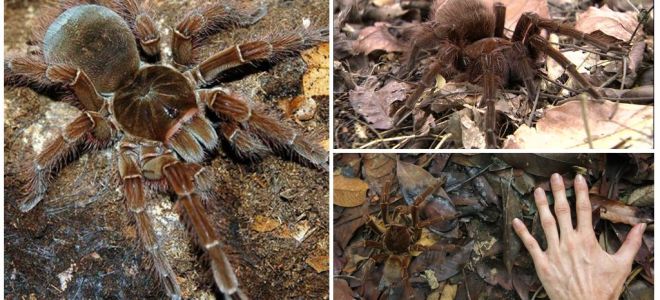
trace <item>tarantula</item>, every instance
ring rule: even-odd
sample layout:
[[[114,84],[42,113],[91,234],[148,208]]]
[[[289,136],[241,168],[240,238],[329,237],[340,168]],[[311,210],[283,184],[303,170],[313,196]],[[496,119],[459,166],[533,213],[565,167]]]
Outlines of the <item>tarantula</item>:
[[[44,197],[51,177],[67,162],[82,151],[99,149],[115,145],[119,153],[118,168],[128,209],[135,219],[141,243],[147,251],[168,296],[174,299],[181,298],[181,291],[173,270],[163,254],[146,210],[145,188],[173,191],[201,247],[208,256],[215,284],[226,297],[247,298],[242,290],[220,240],[206,214],[202,201],[210,183],[203,176],[201,163],[222,140],[228,143],[240,158],[255,159],[273,150],[288,152],[317,167],[326,168],[328,153],[311,139],[304,137],[278,120],[253,107],[239,95],[219,86],[218,78],[228,70],[261,61],[273,62],[327,40],[327,31],[311,28],[279,33],[265,40],[257,40],[230,47],[202,60],[197,58],[200,47],[214,34],[222,29],[251,24],[263,16],[263,11],[252,13],[217,3],[200,7],[184,15],[173,31],[171,42],[172,57],[170,62],[161,53],[160,33],[148,9],[134,0],[115,0],[95,1],[73,0],[57,4],[45,15],[43,24],[35,33],[39,48],[28,55],[8,58],[5,62],[5,84],[14,87],[27,87],[53,98],[67,101],[82,111],[63,131],[29,162],[24,173],[26,180],[18,207],[23,212],[31,211]]]
[[[561,65],[595,99],[601,99],[599,92],[593,88],[587,79],[578,72],[575,65],[571,62],[540,35],[542,29],[588,43],[605,52],[612,51],[622,52],[623,48],[598,37],[581,32],[567,25],[543,18],[532,12],[524,13],[520,18],[510,39],[504,35],[504,27],[506,7],[497,1],[491,8],[480,0],[447,0],[446,2],[436,1],[433,6],[433,20],[419,24],[412,35],[409,67],[413,66],[418,52],[422,47],[427,48],[437,47],[436,61],[425,71],[417,87],[394,116],[396,124],[408,116],[425,90],[432,85],[437,74],[452,77],[457,81],[466,81],[483,86],[481,105],[487,105],[485,123],[487,147],[497,147],[496,134],[496,117],[494,105],[497,89],[522,82],[527,90],[528,98],[533,101],[537,98],[535,75],[539,71],[536,62],[542,54],[546,54]]]
[[[370,215],[366,224],[381,236],[383,240],[364,240],[364,247],[384,250],[384,252],[373,256],[376,261],[384,263],[383,276],[379,285],[379,291],[391,285],[405,282],[409,276],[407,270],[412,258],[411,251],[443,251],[452,250],[453,246],[435,244],[430,246],[424,246],[417,244],[422,235],[422,229],[439,223],[451,221],[459,216],[456,214],[435,216],[425,220],[420,220],[419,214],[425,200],[445,182],[440,180],[438,183],[430,186],[414,199],[413,205],[407,206],[399,206],[395,208],[394,215],[390,218],[389,208],[390,202],[390,182],[384,185],[381,196],[381,216],[383,225],[378,224],[374,217]],[[408,214],[411,220],[404,220]]]

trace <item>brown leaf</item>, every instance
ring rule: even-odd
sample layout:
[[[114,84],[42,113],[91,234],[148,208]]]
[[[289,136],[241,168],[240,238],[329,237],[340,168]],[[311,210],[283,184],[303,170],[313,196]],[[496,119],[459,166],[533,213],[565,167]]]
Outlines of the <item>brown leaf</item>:
[[[329,70],[328,66],[329,62],[329,43],[323,43],[315,47],[304,51],[301,55],[307,65],[307,69],[302,79],[303,87],[303,94],[308,97],[317,96],[327,96],[329,92]]]
[[[548,5],[547,0],[485,0],[486,5],[492,6],[494,2],[500,2],[506,6],[506,14],[505,27],[511,30],[514,30],[517,23],[523,13],[529,12],[533,12],[544,18],[550,18],[549,9]]]
[[[639,148],[648,149],[653,146],[653,106],[619,103],[608,101],[601,103],[594,101],[587,100],[586,104],[588,121],[594,148]],[[555,148],[560,149],[576,149],[589,147],[581,113],[582,109],[580,101],[571,101],[560,106],[548,109],[542,119],[538,121],[535,129],[523,125],[512,135],[508,136],[503,148],[514,149],[524,149],[528,148],[539,149]]]
[[[354,299],[353,292],[348,284],[347,280],[342,279],[334,278],[333,283],[333,300],[352,300]]]
[[[384,22],[377,22],[372,26],[366,27],[361,30],[357,39],[353,44],[353,48],[356,53],[361,53],[368,54],[376,50],[382,50],[388,52],[402,52],[405,46],[395,37],[390,34],[388,30],[390,25]]]
[[[508,184],[502,183],[504,214],[503,218],[504,224],[503,228],[504,256],[503,256],[505,265],[508,273],[511,277],[514,263],[518,258],[521,247],[521,242],[517,235],[513,229],[512,222],[514,218],[522,219],[522,209],[520,197],[509,182]]]
[[[363,170],[363,176],[373,193],[380,194],[384,184],[389,182],[391,184],[390,191],[397,189],[398,185],[396,181],[396,172],[397,159],[396,154],[375,153],[373,154],[363,154],[364,161]]]
[[[378,79],[374,76],[369,76],[362,85],[357,87],[353,90],[349,91],[349,100],[354,110],[362,116],[377,129],[390,129],[393,125],[393,121],[390,115],[391,109],[390,105],[395,102],[404,100],[406,96],[406,92],[409,87],[408,84],[396,81],[390,81],[381,89],[377,91],[375,90],[378,84]]]
[[[345,249],[349,242],[353,236],[354,232],[359,228],[365,224],[366,218],[362,218],[364,216],[362,207],[356,207],[343,209],[338,207],[335,211],[335,216],[340,216],[334,220],[333,224],[334,228],[334,232],[333,237],[341,249]],[[336,213],[337,210],[341,210],[341,213]]]
[[[627,205],[619,201],[607,199],[598,195],[592,194],[591,193],[590,198],[593,209],[599,209],[600,213],[600,218],[603,219],[608,220],[614,223],[622,223],[630,225],[635,225],[641,223],[652,223],[653,219],[637,207]]]
[[[334,175],[334,195],[333,204],[343,207],[355,207],[361,205],[365,202],[368,185],[363,181],[357,178],[349,178],[342,175]]]
[[[573,170],[573,166],[586,166],[590,159],[589,155],[570,153],[502,153],[494,155],[513,167],[520,169],[530,174],[543,177],[548,177],[554,173],[565,173]]]
[[[260,216],[256,216],[253,222],[250,226],[252,230],[262,233],[265,232],[269,232],[275,229],[280,225],[279,221],[268,217],[259,215]]]
[[[638,24],[635,13],[631,12],[617,12],[612,10],[606,5],[599,8],[593,6],[589,7],[586,11],[578,15],[577,20],[575,25],[575,29],[588,33],[593,33],[597,31],[600,31],[605,34],[623,41],[629,41]]]
[[[309,265],[318,273],[324,272],[329,270],[329,260],[327,255],[323,256],[313,256],[306,259],[305,262]]]

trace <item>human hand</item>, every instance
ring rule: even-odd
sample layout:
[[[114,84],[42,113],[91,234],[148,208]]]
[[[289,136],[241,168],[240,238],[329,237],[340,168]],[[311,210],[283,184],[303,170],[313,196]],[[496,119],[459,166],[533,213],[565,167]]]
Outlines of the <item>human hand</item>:
[[[578,174],[573,182],[576,196],[577,228],[573,228],[570,211],[570,207],[566,198],[564,183],[560,175],[553,174],[550,181],[555,203],[556,222],[550,210],[545,193],[540,187],[535,190],[534,195],[542,226],[546,236],[548,247],[544,252],[520,219],[514,219],[513,227],[532,257],[538,276],[548,295],[552,300],[563,299],[617,299],[623,290],[624,283],[631,270],[633,261],[641,245],[641,239],[647,224],[636,224],[630,231],[624,242],[616,254],[612,255],[601,249],[592,226],[592,213],[587,184],[584,178]],[[557,228],[557,223],[561,234],[560,238]]]

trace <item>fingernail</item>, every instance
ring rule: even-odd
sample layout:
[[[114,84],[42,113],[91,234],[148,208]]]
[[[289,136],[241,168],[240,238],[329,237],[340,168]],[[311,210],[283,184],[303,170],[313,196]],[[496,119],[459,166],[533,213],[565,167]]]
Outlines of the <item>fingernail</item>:
[[[534,192],[536,196],[542,196],[545,192],[541,187],[537,187]]]
[[[562,178],[558,173],[554,173],[553,175],[552,173],[551,179],[551,183],[557,184],[558,183],[562,183]]]
[[[514,226],[518,226],[520,225],[522,221],[520,219],[516,218],[514,218],[513,221]]]
[[[646,223],[642,223],[640,230],[641,233],[644,233],[647,226],[647,225]]]
[[[577,183],[584,183],[586,182],[584,177],[580,174],[578,173],[575,178]]]

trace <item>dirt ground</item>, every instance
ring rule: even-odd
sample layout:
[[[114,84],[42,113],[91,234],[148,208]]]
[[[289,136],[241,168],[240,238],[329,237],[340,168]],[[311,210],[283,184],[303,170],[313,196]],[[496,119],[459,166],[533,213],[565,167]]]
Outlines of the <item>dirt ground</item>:
[[[19,187],[18,164],[43,147],[46,141],[77,115],[76,109],[23,88],[14,90],[5,89],[5,228],[5,299],[80,299],[101,298],[128,299],[165,297],[156,279],[150,272],[145,257],[136,240],[136,232],[124,205],[116,169],[117,153],[114,147],[85,155],[67,165],[51,183],[46,198],[29,213],[21,213],[15,206]],[[257,299],[309,298],[328,298],[328,272],[316,272],[306,260],[328,256],[328,175],[326,171],[313,168],[280,156],[270,156],[259,162],[237,162],[222,149],[205,162],[211,182],[217,182],[212,191],[214,199],[208,203],[208,213],[233,253],[234,265],[243,288],[250,297]],[[155,227],[180,283],[186,298],[211,299],[220,296],[213,284],[204,258],[195,248],[179,218],[173,199],[162,193],[150,193],[150,212],[155,220]],[[327,27],[328,1],[276,1],[265,1],[269,13],[254,26],[217,35],[203,51],[202,57],[233,43],[301,24],[306,17],[320,26]],[[277,66],[255,73],[227,86],[244,94],[274,113],[281,115],[275,100],[300,94],[301,77],[306,67],[301,58],[286,59]],[[27,53],[29,33],[45,1],[5,1],[5,52]],[[184,12],[204,1],[157,0],[151,2],[157,14],[156,21],[165,33],[162,41],[169,41],[170,29]],[[328,98],[315,98],[320,109],[314,118],[299,125],[287,120],[291,126],[309,134],[322,132],[322,138],[327,138]],[[275,230],[261,233],[251,229],[258,215],[281,223]]]

